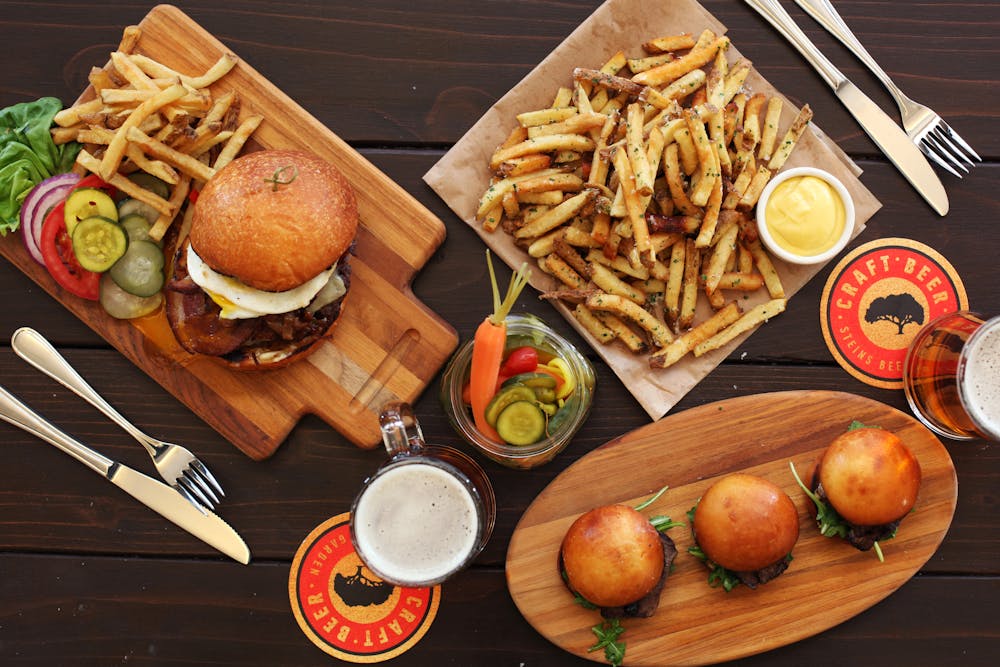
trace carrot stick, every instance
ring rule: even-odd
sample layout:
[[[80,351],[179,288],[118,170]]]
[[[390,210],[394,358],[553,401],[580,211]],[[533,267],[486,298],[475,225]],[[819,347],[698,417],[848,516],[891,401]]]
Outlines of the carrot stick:
[[[490,254],[488,249],[486,253],[493,295],[494,308],[493,313],[480,324],[474,336],[473,352],[470,369],[470,397],[474,420],[477,427],[483,435],[499,442],[503,441],[493,427],[486,421],[485,412],[487,405],[496,393],[496,386],[506,342],[506,318],[520,293],[527,284],[530,274],[526,262],[514,273],[503,302],[500,298]]]

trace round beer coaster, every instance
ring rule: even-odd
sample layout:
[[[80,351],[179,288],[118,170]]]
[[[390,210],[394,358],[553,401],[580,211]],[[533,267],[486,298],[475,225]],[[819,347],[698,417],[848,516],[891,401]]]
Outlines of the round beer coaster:
[[[378,578],[363,565],[352,545],[349,523],[350,513],[345,513],[328,520],[312,531],[298,548],[291,567],[289,579],[290,602],[298,625],[314,644],[328,654],[345,661],[360,663],[373,663],[388,660],[405,652],[421,639],[435,618],[440,600],[440,586],[417,588],[397,587]]]
[[[872,386],[890,389],[902,389],[902,370],[908,345],[923,325],[940,315],[968,308],[966,291],[955,269],[940,253],[921,243],[904,238],[883,238],[861,245],[843,258],[830,274],[823,291],[820,307],[821,326],[826,343],[837,362],[854,377]]]

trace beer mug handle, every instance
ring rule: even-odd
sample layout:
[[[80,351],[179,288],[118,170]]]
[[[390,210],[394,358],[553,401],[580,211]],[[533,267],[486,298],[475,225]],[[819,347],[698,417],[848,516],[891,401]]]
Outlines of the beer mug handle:
[[[418,422],[409,404],[404,402],[392,402],[385,405],[379,417],[380,428],[384,445],[391,458],[404,454],[419,453],[424,447],[425,443],[423,435]]]

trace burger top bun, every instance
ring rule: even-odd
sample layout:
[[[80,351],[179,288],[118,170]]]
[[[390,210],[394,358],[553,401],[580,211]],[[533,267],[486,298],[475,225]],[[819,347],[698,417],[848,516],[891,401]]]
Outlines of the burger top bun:
[[[754,572],[777,562],[789,554],[797,541],[799,530],[798,514],[793,502],[783,490],[772,482],[753,475],[739,473],[726,476],[717,482],[702,496],[695,510],[694,527],[697,542],[710,561],[736,572]]]
[[[195,205],[190,236],[191,244],[200,257],[215,271],[236,278],[245,284],[261,290],[278,292],[294,288],[332,266],[350,246],[356,234],[358,215],[355,195],[348,181],[338,169],[315,155],[301,151],[261,150],[236,159],[214,175],[200,193]]]
[[[859,526],[874,526],[893,522],[903,517],[914,506],[921,480],[921,471],[917,459],[894,433],[878,428],[859,428],[845,432],[834,440],[824,453],[819,463],[819,478],[828,500],[844,519]]]
[[[600,607],[616,607],[635,602],[649,593],[660,580],[664,566],[664,550],[658,532],[641,513],[626,505],[610,505],[593,509],[582,515],[571,525],[562,542],[561,553],[569,587],[590,602]]]

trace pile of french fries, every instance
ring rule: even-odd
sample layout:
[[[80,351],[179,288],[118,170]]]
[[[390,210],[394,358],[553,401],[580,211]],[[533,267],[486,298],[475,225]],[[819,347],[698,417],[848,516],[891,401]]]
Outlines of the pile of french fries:
[[[206,71],[197,75],[182,74],[149,57],[134,52],[142,32],[138,26],[128,26],[107,68],[93,68],[88,77],[96,97],[65,109],[55,116],[52,136],[56,144],[78,141],[84,145],[77,158],[77,170],[94,173],[130,197],[142,200],[160,214],[150,231],[150,236],[158,242],[173,222],[192,188],[198,188],[216,172],[235,158],[263,119],[261,115],[249,115],[240,122],[240,100],[233,90],[215,97],[209,87],[224,77],[238,63],[235,55],[226,52]],[[171,186],[167,199],[133,182],[127,176],[138,170],[149,173]]]
[[[700,357],[785,310],[786,296],[780,279],[756,232],[754,208],[767,182],[784,164],[813,115],[806,104],[778,141],[782,99],[747,92],[744,85],[752,64],[742,59],[730,65],[725,55],[730,41],[707,30],[696,39],[688,34],[661,37],[642,44],[646,56],[632,59],[619,51],[599,70],[575,69],[573,87],[560,88],[551,107],[518,114],[518,124],[490,158],[491,184],[480,200],[477,216],[486,231],[504,230],[537,261],[539,268],[557,278],[563,288],[542,295],[575,304],[574,316],[602,344],[618,340],[635,353],[648,353],[651,368],[668,367],[689,353]],[[743,313],[738,296],[766,288],[769,300]],[[712,316],[694,322],[699,293],[710,303]]]

